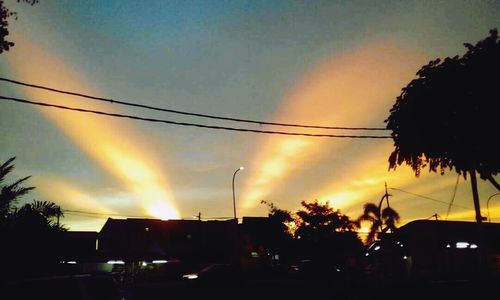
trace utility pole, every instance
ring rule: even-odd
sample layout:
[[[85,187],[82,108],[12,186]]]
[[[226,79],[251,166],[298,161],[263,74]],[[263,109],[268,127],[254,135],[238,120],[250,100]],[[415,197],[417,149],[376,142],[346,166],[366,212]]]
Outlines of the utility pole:
[[[379,214],[381,214],[381,210],[382,204],[384,199],[386,199],[387,206],[390,207],[389,202],[389,196],[393,196],[389,194],[388,191],[387,187],[387,183],[385,181],[385,193],[382,197],[379,203],[378,210],[379,208]]]
[[[378,208],[378,210],[380,221],[382,217],[382,205],[385,198],[387,205],[388,209],[390,207],[389,200],[389,196],[393,196],[388,193],[387,182],[385,182],[385,193],[382,197],[379,203]],[[383,231],[382,225],[383,227],[382,220],[379,225],[379,230],[382,231]]]
[[[476,171],[473,169],[469,171],[471,182],[473,198],[474,205],[475,211],[476,222],[479,223],[483,223],[481,222],[487,218],[483,217],[482,217],[480,209],[480,203],[478,191],[477,186]]]
[[[387,206],[390,207],[389,202],[389,197],[390,195],[388,194],[387,183],[386,181],[385,183],[385,195],[384,195],[386,198]]]

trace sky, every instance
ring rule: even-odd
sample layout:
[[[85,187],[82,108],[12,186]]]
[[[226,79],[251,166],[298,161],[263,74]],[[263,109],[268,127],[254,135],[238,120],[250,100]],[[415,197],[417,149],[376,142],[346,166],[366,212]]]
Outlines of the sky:
[[[500,5],[498,1],[250,1],[43,1],[33,6],[6,0],[6,6],[18,12],[18,19],[10,22],[10,39],[17,44],[8,52],[0,54],[0,77],[96,96],[189,112],[261,121],[344,127],[385,127],[384,121],[402,88],[412,80],[421,66],[436,58],[464,54],[463,42],[474,43],[486,37],[490,29],[499,27]],[[0,105],[0,162],[15,156],[15,170],[9,180],[31,175],[29,184],[37,188],[21,200],[20,204],[36,199],[55,202],[67,212],[61,222],[71,230],[99,231],[108,216],[190,219],[201,213],[202,219],[233,217],[233,173],[241,166],[246,167],[234,176],[237,216],[267,216],[268,210],[261,200],[274,203],[279,208],[296,211],[302,201],[327,203],[354,219],[361,214],[364,202],[379,202],[388,185],[391,206],[401,214],[401,224],[438,214],[441,219],[475,221],[470,182],[452,171],[442,175],[424,171],[417,179],[407,165],[388,171],[388,159],[393,147],[392,139],[360,139],[289,136],[218,130],[114,118],[3,101]],[[134,108],[42,91],[0,82],[0,95],[88,109],[189,123],[263,130],[353,135],[390,135],[388,131],[348,131],[290,128],[229,122]],[[482,215],[487,216],[486,200],[497,192],[490,183],[479,180]],[[500,198],[492,197],[489,206],[490,220],[500,222]],[[453,199],[454,205],[448,214],[448,204]]]

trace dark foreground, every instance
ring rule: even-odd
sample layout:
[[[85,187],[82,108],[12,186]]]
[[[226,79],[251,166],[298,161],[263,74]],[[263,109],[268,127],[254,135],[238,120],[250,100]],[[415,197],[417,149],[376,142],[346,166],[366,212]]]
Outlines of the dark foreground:
[[[184,283],[146,283],[132,287],[126,291],[127,299],[299,299],[303,300],[314,299],[449,299],[477,299],[481,298],[498,299],[498,282],[489,281],[485,282],[459,281],[447,282],[418,283],[401,283],[395,284],[368,282],[346,283],[331,283],[313,280],[250,280],[235,284],[228,284],[220,283],[209,285],[199,285]]]
[[[17,281],[1,286],[0,299],[79,299],[86,300],[93,299],[106,300],[167,299],[197,300],[202,299],[284,299],[288,300],[331,299],[447,299],[498,299],[498,288],[500,281],[498,276],[460,280],[428,280],[422,279],[418,281],[402,280],[395,278],[388,280],[360,276],[329,278],[303,276],[299,278],[289,276],[268,278],[244,278],[236,276],[224,276],[205,279],[201,276],[195,279],[170,280],[166,278],[159,278],[144,280],[138,280],[128,283],[121,283],[111,274],[91,274],[56,276]]]

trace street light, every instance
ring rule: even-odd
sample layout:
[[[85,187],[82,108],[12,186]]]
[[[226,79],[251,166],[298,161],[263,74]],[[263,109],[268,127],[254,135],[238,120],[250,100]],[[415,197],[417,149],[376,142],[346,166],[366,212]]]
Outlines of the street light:
[[[233,200],[233,207],[234,219],[236,219],[236,213],[235,196],[235,191],[234,187],[235,177],[238,171],[243,170],[245,169],[243,168],[245,167],[241,166],[234,172],[232,180],[232,184]]]

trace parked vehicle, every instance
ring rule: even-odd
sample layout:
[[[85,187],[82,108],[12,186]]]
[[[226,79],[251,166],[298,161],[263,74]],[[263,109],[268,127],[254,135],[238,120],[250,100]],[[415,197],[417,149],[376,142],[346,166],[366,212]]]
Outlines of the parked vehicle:
[[[294,263],[290,265],[288,270],[289,274],[292,278],[309,279],[335,279],[340,277],[342,271],[338,266],[334,265],[321,261],[309,259],[304,259]]]
[[[196,282],[211,283],[215,283],[234,282],[238,277],[238,273],[236,269],[232,265],[228,264],[210,264],[199,270],[199,271],[183,275],[183,278],[188,281]]]

